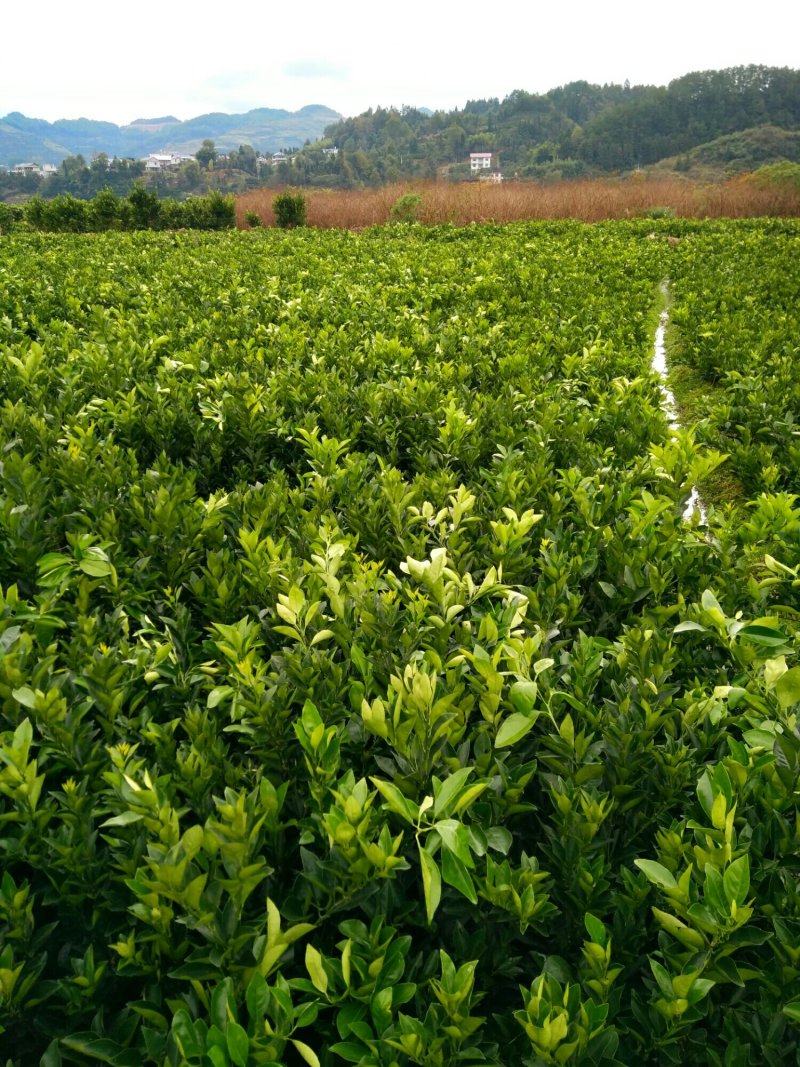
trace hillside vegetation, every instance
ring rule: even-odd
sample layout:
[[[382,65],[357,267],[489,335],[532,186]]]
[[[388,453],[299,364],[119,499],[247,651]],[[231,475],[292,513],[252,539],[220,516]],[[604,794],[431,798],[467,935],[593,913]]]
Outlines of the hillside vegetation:
[[[650,168],[651,173],[661,175],[671,173],[680,174],[692,180],[716,180],[722,177],[731,177],[751,172],[762,166],[782,161],[800,163],[800,130],[787,130],[774,126],[765,125],[726,135],[692,149],[680,155],[667,158]]]
[[[539,95],[517,90],[502,101],[495,99],[470,101],[463,109],[429,115],[412,109],[378,109],[327,127],[325,143],[335,144],[341,150],[335,159],[322,155],[322,145],[306,146],[295,166],[298,183],[325,184],[379,183],[409,176],[433,177],[445,167],[452,176],[468,177],[467,157],[470,151],[493,151],[505,176],[570,178],[596,172],[623,171],[645,166],[729,134],[766,124],[793,131],[800,129],[800,71],[750,66],[687,74],[664,87],[617,85],[595,86],[581,80]]]
[[[0,164],[28,160],[61,162],[65,157],[140,156],[165,148],[193,153],[207,137],[224,153],[247,146],[263,151],[295,147],[293,162],[262,171],[265,183],[348,188],[414,178],[469,178],[469,152],[494,152],[494,167],[509,177],[555,180],[645,168],[666,158],[674,158],[676,170],[692,171],[692,150],[731,135],[743,134],[746,142],[710,146],[702,155],[703,177],[724,177],[752,165],[796,158],[796,143],[762,130],[797,132],[800,128],[800,72],[786,68],[749,66],[687,74],[664,87],[607,84],[602,86],[577,81],[540,95],[518,90],[503,99],[474,100],[451,112],[382,108],[339,121],[336,113],[316,105],[293,114],[260,108],[243,115],[208,114],[182,123],[170,116],[138,120],[126,128],[82,119],[51,124],[13,113],[0,120]],[[221,191],[236,191],[245,171],[224,176]],[[84,193],[52,184],[54,192]]]

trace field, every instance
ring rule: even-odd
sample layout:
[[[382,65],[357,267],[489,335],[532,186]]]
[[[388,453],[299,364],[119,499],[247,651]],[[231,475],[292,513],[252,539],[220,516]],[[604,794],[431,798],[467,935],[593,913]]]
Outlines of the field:
[[[796,220],[638,220],[586,225],[578,221],[214,233],[16,234],[0,239],[0,1047],[9,1067],[80,1065],[397,1065],[783,1065],[800,1063],[800,732],[800,515],[799,224]],[[658,313],[668,307],[671,370],[683,428],[670,431],[651,360]],[[694,485],[704,496],[708,522],[681,517]]]
[[[500,185],[489,182],[400,182],[362,190],[304,189],[310,226],[358,229],[394,221],[393,208],[403,196],[420,198],[414,214],[423,224],[458,224],[563,219],[578,219],[585,222],[665,215],[691,219],[796,216],[800,213],[800,192],[789,183],[769,182],[761,185],[747,179],[703,183],[671,178],[658,178],[641,174],[640,178],[577,180],[548,183],[506,181]],[[237,197],[237,220],[240,227],[246,226],[246,214],[253,211],[265,225],[273,225],[275,189],[258,189]]]

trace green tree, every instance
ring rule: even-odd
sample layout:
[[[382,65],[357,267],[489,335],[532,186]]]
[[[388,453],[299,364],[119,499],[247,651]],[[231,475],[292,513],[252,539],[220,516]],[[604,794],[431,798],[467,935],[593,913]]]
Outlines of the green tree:
[[[275,197],[273,201],[273,208],[276,224],[279,228],[290,229],[305,225],[306,217],[306,204],[305,197],[299,193],[295,194],[284,192]]]
[[[454,123],[444,132],[444,142],[446,158],[454,160],[464,156],[466,151],[467,137],[466,132],[462,126]]]
[[[253,175],[257,174],[257,160],[256,153],[252,146],[248,144],[241,144],[236,155],[236,161],[235,166],[239,169]]]
[[[214,141],[210,139],[204,139],[201,146],[195,154],[195,158],[201,166],[208,168],[212,166],[218,155],[216,150]]]

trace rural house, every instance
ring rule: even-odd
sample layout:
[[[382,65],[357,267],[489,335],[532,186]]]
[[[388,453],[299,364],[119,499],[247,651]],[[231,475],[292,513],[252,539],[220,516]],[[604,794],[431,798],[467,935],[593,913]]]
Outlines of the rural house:
[[[474,152],[470,154],[470,169],[471,173],[477,173],[483,170],[487,170],[491,169],[492,163],[492,152]]]

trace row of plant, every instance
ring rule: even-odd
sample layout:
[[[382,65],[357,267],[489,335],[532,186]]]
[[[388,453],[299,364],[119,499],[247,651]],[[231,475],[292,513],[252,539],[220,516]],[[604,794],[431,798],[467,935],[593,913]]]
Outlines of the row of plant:
[[[765,493],[735,519],[712,509],[707,530],[680,520],[688,490],[724,458],[665,425],[658,380],[649,369],[658,281],[689,268],[689,242],[647,241],[649,223],[333,231],[8,237],[0,267],[0,745],[4,872],[0,888],[0,1024],[13,1067],[31,1064],[425,1064],[784,1064],[797,1062],[800,906],[797,891],[799,510],[790,496]],[[729,223],[701,238],[715,248],[757,233]]]
[[[110,231],[193,229],[202,230],[220,230],[234,227],[235,221],[235,202],[233,196],[224,196],[214,189],[204,196],[192,196],[183,201],[160,197],[137,183],[126,196],[120,196],[110,188],[103,189],[90,199],[84,200],[67,193],[47,200],[36,195],[21,205],[0,204],[0,235],[10,233],[17,229],[27,229],[55,233],[80,233]]]
[[[688,382],[707,404],[707,412],[696,412],[703,417],[702,438],[730,455],[729,465],[749,497],[767,489],[790,491],[800,486],[800,381],[796,372],[800,355],[800,309],[797,298],[800,287],[800,266],[796,252],[799,231],[792,225],[771,226],[763,223],[729,229],[711,226],[696,230],[682,244],[670,270],[674,303],[670,315],[676,330],[675,361],[689,371]]]

